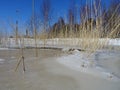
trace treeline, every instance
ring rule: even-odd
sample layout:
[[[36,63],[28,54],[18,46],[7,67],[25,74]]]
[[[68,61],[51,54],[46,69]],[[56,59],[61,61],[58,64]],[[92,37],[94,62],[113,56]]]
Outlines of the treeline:
[[[95,32],[99,33],[99,37],[109,37],[113,38],[120,37],[120,0],[109,0],[107,7],[104,2],[103,4],[103,0],[80,0],[80,2],[79,6],[76,7],[75,0],[70,0],[70,6],[68,10],[67,18],[67,22],[63,17],[59,17],[58,21],[54,24],[51,27],[50,23],[52,18],[53,20],[55,16],[51,16],[51,4],[50,0],[43,0],[41,7],[41,11],[40,15],[33,12],[34,13],[31,18],[27,24],[28,28],[29,32],[30,30],[33,36],[35,35],[39,36],[40,35],[45,35],[46,38],[67,37],[80,37],[82,32],[86,32],[88,33]],[[42,28],[42,34],[38,34],[40,31],[41,33],[40,28]]]

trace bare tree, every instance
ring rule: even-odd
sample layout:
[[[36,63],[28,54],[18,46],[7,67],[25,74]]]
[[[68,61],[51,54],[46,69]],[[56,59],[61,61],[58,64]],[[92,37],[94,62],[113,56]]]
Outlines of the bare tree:
[[[76,21],[76,15],[75,10],[76,12],[75,8],[76,10],[75,5],[75,1],[74,0],[70,0],[70,6],[68,10],[68,19],[70,30],[68,35],[69,35],[71,38],[74,30],[74,25]]]
[[[55,37],[59,36],[63,36],[64,32],[65,34],[64,26],[65,28],[65,23],[63,18],[61,17],[59,17],[58,21],[54,24],[49,33],[53,35]]]
[[[6,26],[6,23],[4,21],[0,21],[0,44],[3,37],[5,40],[8,38],[8,34]]]
[[[29,30],[30,31],[32,36],[33,36],[33,37],[35,41],[35,49],[36,57],[38,57],[37,43],[38,32],[39,32],[41,24],[40,15],[36,13],[35,12],[35,0],[32,0],[32,14],[30,18],[27,23],[27,32],[26,32],[27,34]]]
[[[27,22],[26,24],[27,26],[27,30],[32,34],[30,35],[35,36],[35,32],[36,34],[36,36],[39,31],[41,24],[40,18],[39,14],[35,13],[34,12],[34,17],[33,14]]]
[[[43,31],[44,29],[43,34],[44,42],[44,46],[45,48],[46,40],[45,40],[48,36],[48,32],[50,19],[51,9],[51,1],[49,0],[42,0],[41,9],[41,14],[43,22]]]
[[[50,11],[51,13],[51,1],[49,0],[42,0],[41,10],[41,14],[43,18],[43,22],[45,33],[49,27],[50,13],[51,15]]]

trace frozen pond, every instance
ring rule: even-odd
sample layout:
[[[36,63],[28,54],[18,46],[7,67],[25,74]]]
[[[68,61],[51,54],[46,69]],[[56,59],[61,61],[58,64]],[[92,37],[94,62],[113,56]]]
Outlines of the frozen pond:
[[[99,64],[100,65],[105,68],[117,75],[118,75],[119,78],[120,76],[120,51],[103,51],[101,52],[97,52],[96,56],[95,57],[95,58]]]
[[[116,81],[112,81],[99,77],[89,74],[83,73],[79,71],[72,69],[62,64],[57,61],[58,58],[63,56],[65,55],[61,52],[63,51],[55,50],[39,50],[39,56],[37,59],[35,56],[35,50],[29,49],[30,50],[25,50],[24,55],[25,55],[25,59],[26,71],[27,72],[23,73],[22,68],[22,63],[19,67],[17,72],[14,72],[14,70],[18,61],[19,60],[17,60],[20,55],[19,52],[19,50],[0,50],[0,62],[3,62],[1,63],[0,64],[0,90],[120,90],[120,81],[114,82]],[[101,67],[105,68],[111,72],[113,72],[116,76],[120,77],[120,51],[100,51],[95,54],[95,58]]]

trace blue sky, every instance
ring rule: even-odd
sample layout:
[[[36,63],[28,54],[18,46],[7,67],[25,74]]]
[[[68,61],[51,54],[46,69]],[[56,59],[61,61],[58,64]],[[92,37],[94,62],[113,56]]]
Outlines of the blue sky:
[[[21,19],[23,23],[25,21],[31,16],[32,10],[32,0],[0,0],[0,21],[1,19],[4,20],[12,19],[13,21],[17,19],[21,21]],[[62,16],[66,13],[67,9],[69,6],[69,1],[71,0],[51,0],[53,14],[56,16],[53,18],[57,17]],[[35,0],[35,9],[38,13],[40,11],[40,7],[41,3],[42,0]],[[16,10],[19,10],[18,14],[16,14]]]
[[[20,21],[19,22],[19,26],[22,30],[25,26],[26,21],[30,18],[30,17],[32,13],[32,0],[0,0],[0,25],[1,23],[0,28],[4,26],[5,28],[6,26],[6,30],[7,28],[9,32],[11,28],[9,24],[11,23],[15,23],[16,20]],[[51,0],[52,12],[53,12],[52,14],[53,20],[52,20],[53,22],[52,23],[56,22],[59,17],[62,16],[63,18],[67,18],[67,11],[70,5],[70,0]],[[35,11],[40,12],[40,7],[42,0],[35,0]],[[110,1],[111,0],[102,0],[107,4],[107,6]],[[77,6],[79,6],[79,1],[81,0],[75,0]],[[18,14],[17,12],[16,14],[16,10],[19,10]]]
[[[5,25],[4,26],[5,27],[8,29],[12,29],[11,28],[9,24],[12,23],[12,24],[15,23],[16,20],[20,21],[19,22],[19,27],[22,28],[23,28],[26,22],[30,17],[32,13],[32,0],[0,0],[0,25],[1,24],[1,23]],[[52,13],[53,11],[54,20],[52,21],[57,21],[57,18],[60,16],[66,16],[63,14],[65,14],[69,5],[69,0],[51,0],[52,8]],[[38,12],[40,12],[40,7],[42,0],[35,0],[35,10]],[[17,12],[16,14],[16,10],[19,10],[18,14]],[[3,26],[4,25],[1,25],[0,26],[1,27],[3,27]]]

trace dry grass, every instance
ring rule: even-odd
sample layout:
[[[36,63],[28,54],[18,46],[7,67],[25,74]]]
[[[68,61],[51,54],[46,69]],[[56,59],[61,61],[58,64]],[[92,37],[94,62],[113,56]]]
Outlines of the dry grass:
[[[76,34],[74,30],[70,30],[68,28],[62,29],[61,29],[59,34],[58,34],[57,38],[59,38],[59,44],[62,45],[68,46],[68,47],[72,45],[74,46],[78,46],[79,48],[87,50],[91,53],[95,52],[96,50],[101,49],[107,45],[108,43],[108,38],[114,38],[118,36],[120,32],[119,27],[120,29],[120,16],[117,16],[115,20],[111,18],[115,17],[114,16],[117,10],[120,5],[118,5],[113,13],[113,14],[110,19],[106,26],[103,27],[103,21],[104,13],[103,15],[99,15],[99,17],[96,17],[95,22],[96,22],[95,26],[92,26],[93,22],[94,21],[88,22],[87,23],[87,27],[86,24],[84,23],[80,26],[78,31],[77,32]],[[94,7],[95,11],[96,11],[95,14],[101,10],[101,6],[99,4],[99,10],[96,9],[96,7]],[[50,35],[53,36],[52,38],[54,38],[55,34],[53,33]],[[111,23],[112,21],[112,25],[113,27],[111,28],[109,27]],[[112,30],[106,33],[105,31],[109,30],[109,28]],[[85,22],[84,17],[83,20]],[[86,17],[88,16],[87,14]],[[65,29],[65,33],[64,31]],[[68,32],[69,31],[69,34]]]

